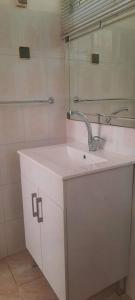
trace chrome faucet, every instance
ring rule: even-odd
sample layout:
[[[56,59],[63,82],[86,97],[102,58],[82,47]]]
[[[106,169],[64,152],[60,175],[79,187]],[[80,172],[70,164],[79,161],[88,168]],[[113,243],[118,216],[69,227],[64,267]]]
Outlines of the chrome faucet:
[[[119,114],[119,113],[124,111],[128,111],[128,107],[124,107],[122,108],[121,108],[113,112],[112,112],[110,116],[106,117],[106,123],[110,124],[109,123],[111,122],[111,118],[115,115]]]
[[[70,118],[72,115],[76,115],[80,117],[81,117],[82,120],[85,124],[87,129],[88,135],[88,145],[89,151],[95,151],[99,149],[102,149],[105,141],[104,139],[98,136],[93,136],[92,133],[92,127],[90,122],[86,115],[84,113],[77,111],[72,111],[70,110],[68,114],[69,114]]]

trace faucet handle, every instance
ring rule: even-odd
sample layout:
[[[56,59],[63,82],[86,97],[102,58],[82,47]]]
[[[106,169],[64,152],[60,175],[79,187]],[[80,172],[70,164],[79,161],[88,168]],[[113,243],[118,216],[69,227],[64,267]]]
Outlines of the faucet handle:
[[[71,111],[68,111],[67,114],[67,119],[70,119],[71,117]]]
[[[93,138],[93,142],[94,141],[96,145],[96,149],[103,149],[104,146],[106,141],[105,139],[98,136],[94,136]]]
[[[103,138],[98,136],[94,136],[93,139],[99,141],[105,141],[103,142],[107,141]]]

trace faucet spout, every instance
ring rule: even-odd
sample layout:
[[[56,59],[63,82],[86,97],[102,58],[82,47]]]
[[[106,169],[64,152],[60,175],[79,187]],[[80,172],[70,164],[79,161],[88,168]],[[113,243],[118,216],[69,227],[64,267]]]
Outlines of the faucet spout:
[[[121,112],[130,110],[127,108],[129,107],[123,107],[119,109],[112,112],[110,116],[106,117],[106,122],[109,124],[111,122],[111,118],[116,115],[120,113]]]
[[[102,147],[105,140],[99,137],[93,137],[92,131],[92,127],[90,122],[88,118],[84,113],[77,111],[71,111],[70,109],[69,114],[70,118],[72,115],[76,115],[80,117],[85,124],[87,129],[88,135],[88,143],[89,151],[96,151],[98,149],[104,148]]]
[[[71,117],[71,115],[76,115],[80,117],[85,124],[87,128],[88,134],[88,141],[91,141],[93,136],[92,135],[92,127],[90,122],[88,118],[84,113],[77,111],[71,111],[70,109],[69,113]]]

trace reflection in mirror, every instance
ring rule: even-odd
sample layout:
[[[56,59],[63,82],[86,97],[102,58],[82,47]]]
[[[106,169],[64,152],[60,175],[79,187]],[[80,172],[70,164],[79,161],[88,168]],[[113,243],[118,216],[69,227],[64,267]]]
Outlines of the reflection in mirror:
[[[89,115],[91,122],[98,122],[100,123],[116,125],[128,127],[135,127],[135,16],[131,16],[122,20],[107,26],[99,30],[92,32],[69,42],[68,46],[68,51],[70,66],[70,110],[80,111]]]

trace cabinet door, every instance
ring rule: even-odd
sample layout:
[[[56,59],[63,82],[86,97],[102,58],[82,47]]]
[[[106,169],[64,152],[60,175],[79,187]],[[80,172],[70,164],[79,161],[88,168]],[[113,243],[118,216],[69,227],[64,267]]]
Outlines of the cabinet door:
[[[29,251],[36,262],[40,268],[42,268],[41,257],[41,248],[40,229],[40,223],[38,223],[37,214],[37,202],[38,190],[36,184],[32,183],[33,182],[28,181],[28,179],[22,176],[22,188],[23,204],[24,218],[25,234],[26,246]]]
[[[43,221],[41,224],[41,234],[42,246],[43,268],[43,272],[48,281],[54,290],[56,294],[60,300],[66,300],[65,279],[65,268],[64,245],[64,227],[63,214],[63,210],[52,201],[45,195],[44,191],[39,189],[39,193],[42,198]]]

